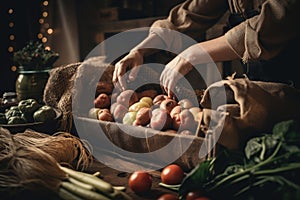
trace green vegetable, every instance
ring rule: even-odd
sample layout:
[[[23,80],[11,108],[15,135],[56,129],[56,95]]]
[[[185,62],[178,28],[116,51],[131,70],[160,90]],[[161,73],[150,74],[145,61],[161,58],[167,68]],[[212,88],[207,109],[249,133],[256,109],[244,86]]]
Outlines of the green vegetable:
[[[33,70],[46,69],[50,68],[59,57],[59,54],[55,52],[46,49],[43,43],[39,41],[30,41],[26,46],[19,50],[14,53],[13,58],[13,62],[19,66],[21,66],[26,70]]]
[[[56,113],[54,109],[50,106],[45,105],[41,107],[36,111],[34,112],[33,117],[35,122],[45,122],[51,120],[52,120],[56,117]]]
[[[7,123],[8,125],[17,124],[23,124],[27,123],[26,119],[21,116],[13,116],[9,118]]]
[[[203,190],[213,199],[265,199],[296,199],[300,199],[300,129],[299,122],[292,120],[277,123],[274,127],[272,133],[264,134],[260,137],[253,138],[249,140],[245,148],[244,154],[242,154],[234,161],[231,153],[225,149],[219,154],[213,162],[206,161],[198,165],[194,170],[189,173],[183,181],[179,189],[180,198],[185,200],[185,196],[191,188]]]
[[[38,110],[40,106],[38,102],[36,101],[38,100],[32,99],[25,99],[27,100],[22,100],[18,103],[18,107],[21,112],[25,114],[27,113],[32,114],[37,110]]]
[[[0,124],[7,124],[7,119],[4,113],[0,113]]]
[[[33,113],[40,108],[40,104],[34,99],[25,99],[27,100],[22,100],[18,103],[18,107],[19,109],[22,113],[22,117],[26,119],[27,122],[33,122]]]
[[[11,107],[7,112],[6,110],[5,115],[8,120],[9,120],[9,118],[17,116],[21,116],[22,114],[22,113],[19,109],[19,108]]]
[[[69,176],[67,180],[62,182],[59,189],[58,193],[61,198],[66,200],[73,199],[87,199],[116,200],[131,200],[131,198],[125,193],[114,187],[109,183],[93,175],[82,172],[77,171],[61,166],[58,167],[62,170]],[[119,189],[125,189],[123,187]]]

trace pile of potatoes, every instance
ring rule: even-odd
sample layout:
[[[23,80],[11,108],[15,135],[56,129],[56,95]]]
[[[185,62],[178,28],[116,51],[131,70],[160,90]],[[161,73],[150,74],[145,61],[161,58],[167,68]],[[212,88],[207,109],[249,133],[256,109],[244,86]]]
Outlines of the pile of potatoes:
[[[111,87],[104,89],[103,85],[96,95],[94,102],[94,108],[91,108],[89,112],[89,117],[103,121],[117,122],[129,125],[148,127],[156,130],[176,132],[184,134],[194,134],[202,115],[202,111],[199,105],[195,105],[188,99],[182,99],[178,101],[170,98],[164,94],[160,94],[154,90],[148,90],[137,93],[136,91],[128,89],[112,95],[112,89]]]

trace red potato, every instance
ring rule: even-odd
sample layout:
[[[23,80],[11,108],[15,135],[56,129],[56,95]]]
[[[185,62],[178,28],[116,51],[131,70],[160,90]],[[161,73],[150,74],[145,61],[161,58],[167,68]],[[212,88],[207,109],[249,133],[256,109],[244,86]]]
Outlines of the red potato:
[[[119,95],[116,100],[118,102],[116,103],[122,104],[126,107],[128,108],[133,104],[137,102],[138,102],[139,99],[138,98],[137,93],[133,90],[126,90],[122,91]]]
[[[109,108],[110,104],[110,99],[108,95],[104,93],[101,93],[101,95],[100,93],[94,101],[94,106],[97,108]]]
[[[166,110],[170,115],[172,109],[176,106],[178,105],[177,101],[173,99],[168,98],[168,99],[163,100],[160,105],[160,109]]]
[[[98,120],[107,121],[113,122],[114,121],[113,116],[110,112],[109,109],[105,108],[106,109],[100,109],[98,113]]]
[[[152,112],[151,113],[151,108],[145,107],[141,108],[137,113],[136,118],[136,122],[134,124],[138,125],[145,126],[150,123],[151,116]]]
[[[117,122],[122,122],[123,120],[123,118],[128,111],[128,107],[127,109],[124,105],[116,103],[118,104],[116,105],[115,106],[113,113],[114,120]]]
[[[156,130],[165,130],[170,128],[172,124],[172,119],[167,111],[159,108],[156,109],[152,111],[152,116],[150,120],[150,127]]]
[[[175,106],[172,110],[171,109],[170,115],[172,119],[176,116],[175,115],[180,113],[182,109],[180,105]]]
[[[194,106],[191,100],[184,98],[186,99],[182,99],[178,101],[178,104],[184,109],[188,109]]]
[[[192,113],[187,109],[185,109],[180,112],[180,113],[175,115],[173,119],[173,128],[180,131],[185,130],[195,131],[196,129],[197,124]]]
[[[162,94],[158,95],[157,96],[153,98],[153,104],[156,105],[158,104],[159,105],[163,100],[168,99],[170,98],[166,95]]]

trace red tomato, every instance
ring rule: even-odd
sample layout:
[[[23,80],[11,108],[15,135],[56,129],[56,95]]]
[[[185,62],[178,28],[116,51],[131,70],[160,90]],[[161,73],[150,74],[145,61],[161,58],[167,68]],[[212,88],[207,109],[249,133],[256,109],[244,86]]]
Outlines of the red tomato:
[[[210,198],[203,196],[204,197],[199,197],[194,200],[210,200]]]
[[[156,200],[178,200],[178,197],[173,194],[172,194],[167,193],[162,195]]]
[[[171,165],[166,166],[163,170],[161,174],[161,179],[163,183],[171,185],[180,184],[182,181],[184,177],[184,172],[181,167],[175,164],[171,164]]]
[[[188,192],[186,196],[186,200],[196,200],[196,199],[204,197],[203,194],[203,192],[197,191],[192,191]]]
[[[144,171],[137,171],[133,173],[132,173],[130,177],[129,176],[128,184],[132,191],[133,191],[136,193],[142,193],[146,192],[150,190],[152,185],[152,176],[148,173]]]

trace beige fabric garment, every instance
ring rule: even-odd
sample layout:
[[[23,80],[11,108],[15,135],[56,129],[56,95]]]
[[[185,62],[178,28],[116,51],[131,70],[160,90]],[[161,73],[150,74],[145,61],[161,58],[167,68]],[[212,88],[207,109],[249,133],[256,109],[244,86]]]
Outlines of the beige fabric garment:
[[[251,10],[257,10],[261,13],[246,20],[237,26],[229,30],[225,35],[229,44],[236,53],[246,62],[250,60],[267,60],[279,54],[299,33],[299,27],[295,25],[295,19],[299,19],[300,15],[298,11],[300,7],[299,1],[289,0],[255,0],[253,1],[247,0],[188,0],[172,9],[167,19],[157,21],[152,25],[151,34],[156,34],[162,38],[169,48],[179,49],[181,44],[180,40],[169,37],[162,37],[164,30],[153,29],[159,27],[177,30],[190,36],[195,39],[218,21],[226,11],[230,10],[231,13],[240,13],[244,15]]]

